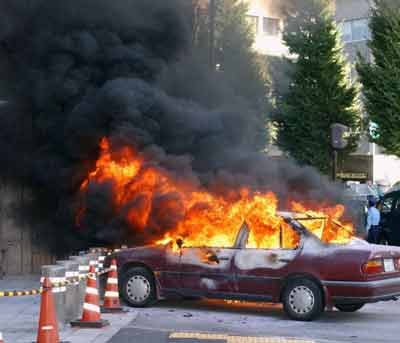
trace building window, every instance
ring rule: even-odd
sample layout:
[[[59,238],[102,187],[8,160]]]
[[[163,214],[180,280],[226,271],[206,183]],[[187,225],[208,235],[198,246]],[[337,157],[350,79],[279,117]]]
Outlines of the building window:
[[[274,36],[278,36],[280,31],[280,19],[276,18],[264,17],[263,20],[263,33],[267,35]]]
[[[370,38],[370,33],[368,25],[368,19],[358,19],[345,21],[338,25],[341,33],[342,40],[346,43],[367,40]]]
[[[253,31],[253,33],[258,34],[259,18],[258,16],[248,15],[247,18],[248,22],[251,27]]]

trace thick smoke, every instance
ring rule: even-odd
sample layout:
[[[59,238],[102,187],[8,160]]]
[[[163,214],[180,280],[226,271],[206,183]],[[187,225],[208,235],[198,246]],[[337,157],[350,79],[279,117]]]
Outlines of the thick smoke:
[[[271,190],[278,194],[284,207],[288,199],[341,201],[341,192],[311,168],[301,168],[288,161],[276,162],[257,151],[263,136],[261,123],[255,107],[230,89],[223,75],[210,73],[198,63],[190,51],[187,22],[189,1],[139,0],[98,0],[40,1],[32,2],[29,8],[5,1],[1,13],[1,68],[3,75],[1,89],[9,104],[1,108],[0,157],[3,176],[12,182],[29,186],[33,193],[33,199],[26,211],[48,235],[56,248],[99,243],[115,243],[126,238],[127,225],[124,221],[124,210],[116,216],[111,207],[111,184],[91,185],[85,201],[87,210],[81,226],[76,228],[74,217],[82,199],[79,193],[80,184],[94,165],[99,153],[99,143],[102,137],[108,137],[114,149],[128,144],[150,156],[152,165],[167,171],[176,179],[182,178],[216,192],[222,192],[245,185],[258,190]],[[174,211],[168,216],[158,214],[155,203],[154,222],[158,223],[158,233],[172,224]],[[128,238],[138,242],[147,238],[130,234]],[[171,199],[179,195],[170,194]]]

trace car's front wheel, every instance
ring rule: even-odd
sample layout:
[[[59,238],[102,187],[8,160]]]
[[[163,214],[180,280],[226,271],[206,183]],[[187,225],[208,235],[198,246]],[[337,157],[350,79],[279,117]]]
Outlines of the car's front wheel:
[[[122,298],[130,305],[134,307],[145,307],[152,304],[156,299],[156,292],[154,278],[151,272],[144,268],[140,267],[135,267],[130,269],[122,275],[120,287]]]
[[[289,282],[284,291],[282,301],[283,299],[284,310],[291,319],[302,321],[311,321],[320,315],[324,310],[323,292],[319,286],[313,281],[306,279],[296,279]]]
[[[342,312],[355,312],[362,308],[365,304],[361,303],[362,304],[336,304],[335,307]]]

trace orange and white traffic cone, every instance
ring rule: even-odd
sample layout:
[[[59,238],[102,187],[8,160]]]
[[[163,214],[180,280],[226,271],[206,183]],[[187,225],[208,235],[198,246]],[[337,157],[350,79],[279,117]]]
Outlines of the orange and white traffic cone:
[[[37,338],[37,343],[59,343],[59,339],[58,326],[53,296],[51,283],[48,277],[45,277],[43,281],[43,291],[41,297],[40,315],[39,322]]]
[[[100,309],[99,302],[99,295],[96,276],[95,273],[95,267],[93,264],[90,268],[88,277],[87,282],[86,293],[83,306],[83,311],[82,320],[71,321],[71,326],[75,327],[94,328],[101,328],[107,325],[110,325],[108,321],[101,319]]]
[[[115,259],[112,259],[110,270],[108,274],[107,282],[106,286],[104,299],[104,303],[101,309],[101,312],[106,313],[118,313],[125,312],[120,304],[118,286],[117,263]]]
[[[5,343],[3,339],[2,333],[0,331],[0,343]]]

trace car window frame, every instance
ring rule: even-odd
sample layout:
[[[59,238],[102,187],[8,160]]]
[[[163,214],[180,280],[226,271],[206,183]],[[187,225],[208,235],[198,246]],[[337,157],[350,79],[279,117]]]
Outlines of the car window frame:
[[[307,228],[294,218],[292,221],[293,223],[298,225],[300,230],[302,231],[304,236],[312,236],[316,238],[321,244],[328,246],[345,246],[351,243],[351,241],[350,241],[347,243],[343,244],[337,243],[333,243],[325,242],[321,239],[315,234],[311,231],[307,229]],[[337,225],[336,223],[335,225]]]
[[[232,246],[228,247],[218,246],[210,246],[206,245],[200,246],[183,246],[184,249],[197,248],[223,249],[233,249],[237,250],[248,249],[253,249],[273,251],[279,250],[290,251],[294,251],[301,250],[303,246],[304,242],[304,238],[305,234],[311,234],[320,239],[312,233],[307,230],[303,225],[295,220],[296,219],[285,217],[281,218],[296,231],[300,235],[300,240],[297,248],[295,249],[275,248],[277,249],[255,248],[247,248],[243,242],[236,242],[242,230],[244,230],[243,224],[238,231],[236,236],[235,241]],[[251,229],[245,221],[246,227],[250,234]],[[249,239],[249,233],[246,238]],[[184,239],[183,242],[184,244]]]
[[[396,213],[400,213],[400,205],[399,207],[396,205],[400,204],[400,195],[396,195],[398,196],[394,197],[394,202],[393,200],[391,211],[388,213],[392,214]]]
[[[247,242],[246,240],[245,244],[241,244],[244,247],[236,248],[241,250],[245,249],[252,250],[256,250],[277,251],[299,251],[302,249],[304,242],[304,232],[303,228],[298,228],[293,225],[293,221],[288,219],[288,218],[283,217],[282,219],[289,225],[290,225],[293,230],[299,234],[299,242],[298,246],[294,249],[284,248],[254,248],[248,247],[246,246]],[[249,233],[247,236],[247,241],[248,239],[251,231],[251,227],[247,226]]]
[[[400,198],[397,194],[397,196],[394,194],[390,194],[385,197],[384,197],[382,201],[382,205],[380,211],[382,214],[386,215],[392,213],[394,209],[394,207],[397,202]],[[391,207],[389,211],[383,211],[383,206],[384,202],[388,200],[388,199],[392,199]]]

